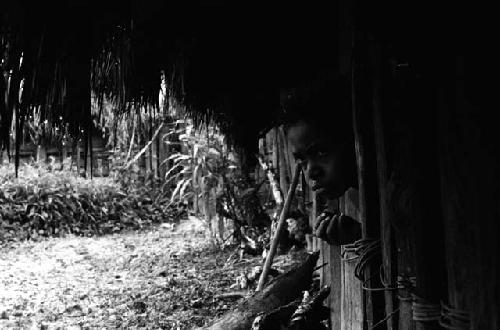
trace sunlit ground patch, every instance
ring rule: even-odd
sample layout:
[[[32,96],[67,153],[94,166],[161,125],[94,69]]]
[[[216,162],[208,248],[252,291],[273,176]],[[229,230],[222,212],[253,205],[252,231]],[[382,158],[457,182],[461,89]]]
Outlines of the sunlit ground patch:
[[[143,328],[188,329],[195,325],[201,325],[231,308],[235,302],[215,298],[221,293],[230,291],[230,287],[241,272],[260,262],[260,257],[253,257],[239,263],[227,263],[234,250],[220,250],[209,243],[201,220],[191,217],[174,228],[159,227],[146,232],[130,232],[90,238],[84,237],[51,238],[40,242],[24,242],[0,251],[0,329],[18,329],[35,328],[39,329],[122,328]],[[290,264],[287,255],[277,259],[277,264]]]

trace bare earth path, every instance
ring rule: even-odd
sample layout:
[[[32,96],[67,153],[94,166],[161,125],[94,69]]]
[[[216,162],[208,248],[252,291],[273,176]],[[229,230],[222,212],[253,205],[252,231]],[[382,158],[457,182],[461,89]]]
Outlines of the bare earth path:
[[[119,234],[91,238],[77,237],[55,238],[40,242],[24,242],[10,248],[0,249],[0,329],[128,329],[132,328],[155,329],[185,329],[198,325],[230,308],[233,302],[217,300],[213,296],[233,283],[239,271],[226,263],[231,251],[221,252],[209,246],[200,220],[191,217],[174,230],[165,226],[149,232]]]

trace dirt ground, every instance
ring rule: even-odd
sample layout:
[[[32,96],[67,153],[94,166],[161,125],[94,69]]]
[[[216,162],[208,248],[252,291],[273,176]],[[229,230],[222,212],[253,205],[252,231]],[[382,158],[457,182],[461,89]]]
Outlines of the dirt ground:
[[[261,257],[252,257],[239,260],[234,247],[223,251],[209,242],[202,220],[191,217],[174,229],[169,224],[146,232],[131,232],[91,238],[79,237],[52,238],[39,242],[23,242],[0,250],[0,329],[114,329],[119,328],[134,329],[188,329],[194,326],[200,326],[230,309],[237,303],[239,298],[219,298],[220,294],[235,291],[234,285],[238,276],[260,263]],[[282,271],[297,263],[300,257],[292,254],[279,256],[274,266]]]

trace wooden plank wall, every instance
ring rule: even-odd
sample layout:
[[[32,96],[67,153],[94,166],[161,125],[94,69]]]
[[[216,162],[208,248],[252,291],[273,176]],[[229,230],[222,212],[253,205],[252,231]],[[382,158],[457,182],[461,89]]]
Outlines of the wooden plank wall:
[[[365,92],[354,99],[368,102],[362,114],[366,117],[359,123],[374,126],[376,158],[376,174],[378,179],[384,276],[389,285],[395,285],[397,278],[415,279],[410,290],[400,289],[397,296],[403,296],[397,308],[394,294],[386,292],[385,315],[394,314],[392,324],[387,323],[388,328],[398,325],[398,329],[441,329],[445,327],[456,329],[497,329],[500,325],[500,287],[498,283],[500,276],[499,239],[500,231],[498,202],[500,194],[497,184],[500,180],[500,143],[495,133],[497,129],[489,100],[492,91],[484,71],[477,70],[476,65],[486,53],[475,50],[459,52],[454,49],[435,48],[432,60],[415,47],[410,54],[399,53],[369,32],[371,28],[361,25],[365,20],[359,19],[355,31],[354,71],[360,61],[361,70],[351,72],[353,78],[363,81]],[[422,306],[433,309],[434,317],[423,317],[418,312]],[[469,38],[461,43],[481,49],[485,45]],[[366,134],[371,128],[366,126],[360,130]],[[368,202],[361,201],[360,207],[366,206]],[[373,112],[373,119],[366,119]]]
[[[418,77],[417,72],[402,66],[397,66],[397,58],[391,58],[375,46],[370,57],[380,59],[373,66],[382,70],[379,80],[372,83],[380,90],[375,122],[379,180],[380,184],[382,222],[392,225],[387,232],[395,239],[383,239],[387,255],[395,252],[388,246],[396,241],[398,263],[389,269],[399,275],[416,278],[413,300],[439,305],[441,301],[457,310],[467,313],[471,320],[470,326],[461,326],[468,329],[494,329],[498,327],[499,291],[498,286],[499,268],[497,236],[500,232],[498,222],[498,208],[491,208],[499,199],[499,193],[491,183],[499,181],[498,143],[493,136],[493,116],[468,100],[463,97],[467,94],[463,66],[468,65],[463,58],[450,56],[447,60],[455,58],[456,62],[446,67],[439,79],[433,83]],[[399,329],[442,329],[437,320],[427,321],[414,320],[415,316],[408,301],[400,301]],[[451,320],[448,316],[444,319],[456,328],[459,323]]]
[[[379,295],[363,292],[359,281],[353,277],[354,255],[345,254],[342,261],[339,249],[315,240],[312,246],[322,251],[319,263],[330,262],[320,272],[322,283],[332,285],[329,302],[332,329],[367,329],[376,325],[376,329],[442,329],[442,317],[455,329],[500,329],[500,262],[499,258],[500,210],[497,206],[500,199],[500,141],[496,135],[498,121],[488,112],[489,106],[484,100],[489,85],[484,84],[485,72],[477,73],[477,63],[481,62],[482,53],[464,54],[444,53],[431,59],[422,55],[418,49],[409,47],[413,52],[405,55],[372,33],[374,21],[366,18],[374,13],[354,7],[351,0],[338,0],[339,24],[338,35],[331,38],[338,41],[338,72],[352,78],[359,186],[359,210],[349,211],[352,196],[343,196],[335,207],[362,220],[364,237],[380,238],[382,259],[381,281],[366,282],[371,286],[380,286]],[[274,143],[273,164],[284,177],[291,171],[284,169],[279,150],[287,154],[282,140]],[[311,226],[322,205],[309,191],[313,205],[310,214]],[[422,306],[432,306],[434,316],[426,319],[417,313]],[[470,317],[470,326],[456,323],[461,311]],[[441,306],[441,302],[452,307],[452,316]],[[373,276],[379,275],[377,269],[370,269]],[[287,178],[282,177],[281,185],[286,186]],[[279,136],[280,131],[273,131],[274,136]]]
[[[471,329],[500,329],[500,288],[499,284],[500,274],[500,239],[500,211],[499,207],[500,193],[498,186],[500,179],[500,144],[497,136],[498,132],[497,121],[493,109],[498,109],[498,100],[487,99],[492,96],[486,72],[476,72],[476,64],[483,59],[482,52],[467,55],[449,57],[441,77],[438,101],[439,155],[443,213],[445,226],[446,262],[448,281],[448,302],[452,307],[469,313],[471,320]]]
[[[399,72],[395,75],[390,75],[390,62],[368,35],[358,31],[355,41],[358,51],[354,58],[353,75],[355,126],[357,142],[366,148],[357,147],[358,159],[372,159],[371,152],[375,152],[376,163],[367,164],[371,173],[364,173],[359,169],[360,197],[370,192],[362,188],[367,181],[376,177],[378,182],[370,185],[378,185],[379,196],[366,196],[367,200],[361,200],[360,208],[378,206],[382,217],[375,212],[361,217],[367,226],[374,226],[371,236],[377,236],[376,227],[381,226],[382,249],[385,281],[391,287],[400,286],[396,279],[416,279],[415,283],[401,290],[398,296],[402,297],[397,310],[394,301],[395,297],[389,292],[384,293],[386,299],[384,315],[366,305],[369,325],[386,315],[388,319],[387,327],[394,327],[397,313],[399,329],[439,329],[438,319],[426,320],[416,316],[417,305],[438,305],[444,298],[446,287],[444,263],[443,224],[440,209],[440,192],[437,159],[436,123],[432,118],[432,95],[424,83],[420,82],[412,72]],[[366,302],[380,307],[379,297],[373,297]],[[375,145],[366,145],[373,140],[365,137],[374,136]],[[369,237],[370,229],[363,233]],[[374,317],[370,323],[370,312]],[[367,165],[358,163],[359,168]],[[396,252],[397,263],[393,262]],[[395,243],[396,251],[391,247]]]

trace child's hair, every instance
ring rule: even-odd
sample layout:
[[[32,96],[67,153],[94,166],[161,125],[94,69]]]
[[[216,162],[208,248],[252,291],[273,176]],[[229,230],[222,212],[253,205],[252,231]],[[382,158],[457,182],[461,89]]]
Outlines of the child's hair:
[[[332,137],[342,137],[344,138],[352,136],[352,117],[350,88],[347,79],[340,77],[319,79],[306,85],[287,89],[282,89],[280,95],[280,103],[282,116],[281,122],[287,129],[297,122],[302,121],[313,124],[321,130],[332,133]]]

